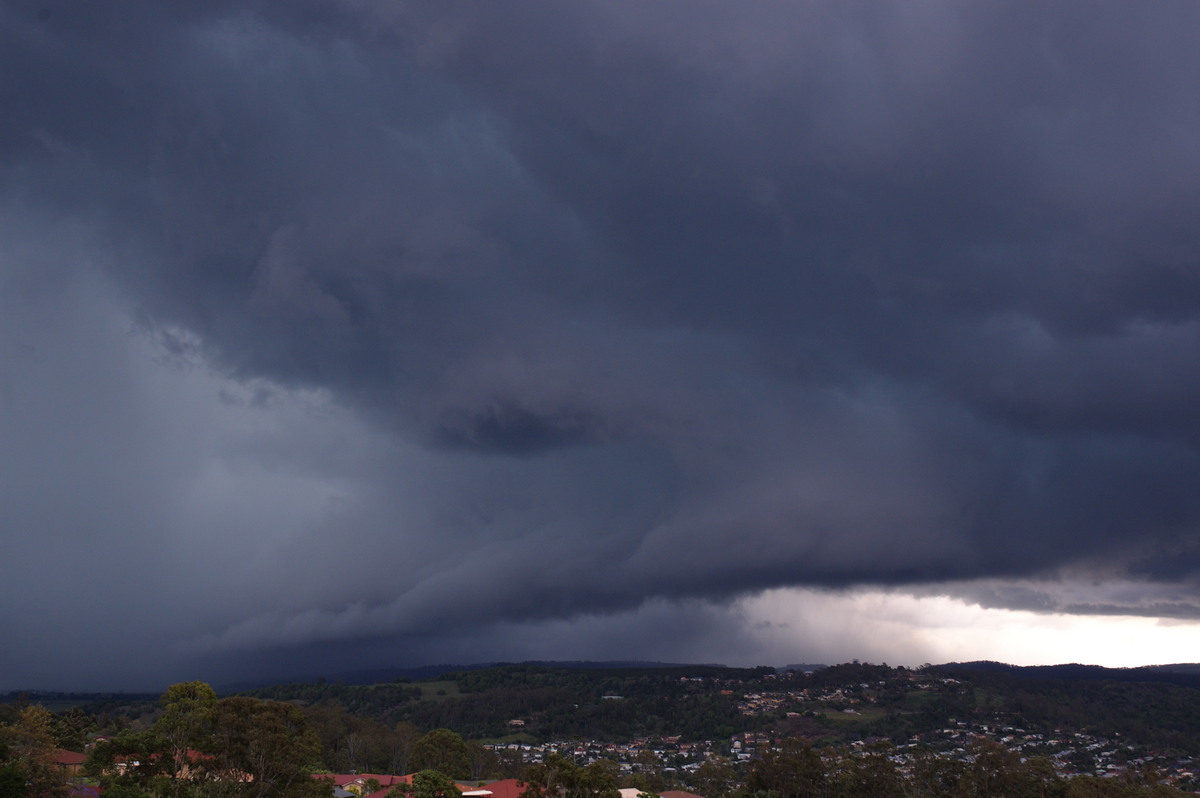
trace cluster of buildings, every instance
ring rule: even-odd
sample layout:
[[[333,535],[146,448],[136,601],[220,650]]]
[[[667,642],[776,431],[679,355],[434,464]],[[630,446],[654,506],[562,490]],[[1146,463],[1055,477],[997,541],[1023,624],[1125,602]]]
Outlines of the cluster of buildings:
[[[957,680],[949,677],[934,677],[910,671],[907,677],[890,681],[866,682],[844,685],[747,693],[739,700],[738,709],[743,715],[761,715],[784,711],[789,707],[802,708],[806,704],[837,705],[872,704],[877,702],[876,692],[885,689],[902,689],[914,691],[927,691],[961,683]]]
[[[838,756],[855,756],[883,750],[902,773],[907,771],[921,751],[958,761],[970,762],[980,741],[997,743],[1023,760],[1041,756],[1051,763],[1059,777],[1094,776],[1119,779],[1132,770],[1155,772],[1157,780],[1187,790],[1200,791],[1200,757],[1179,757],[1153,751],[1142,751],[1118,740],[1080,733],[1046,735],[994,723],[957,722],[941,730],[912,737],[907,743],[879,748],[880,739],[853,740],[846,748],[828,749]],[[524,744],[499,745],[494,748],[519,753],[525,762],[536,763],[555,752],[583,766],[602,759],[615,760],[623,773],[635,772],[645,760],[642,752],[650,752],[662,763],[661,774],[686,781],[704,762],[719,758],[748,764],[768,751],[780,749],[781,740],[767,732],[746,732],[727,740],[680,743],[676,737],[662,740],[635,740],[625,743],[589,741],[558,741],[538,745]],[[494,798],[518,798],[514,794]]]
[[[1103,737],[1081,732],[1042,734],[1007,725],[999,717],[986,721],[953,721],[947,728],[914,736],[904,744],[879,746],[886,741],[874,737],[851,741],[846,748],[830,749],[830,755],[853,756],[884,750],[900,771],[905,773],[919,754],[970,762],[979,743],[987,741],[997,744],[1024,761],[1039,756],[1050,762],[1059,777],[1093,776],[1118,779],[1134,772],[1154,771],[1157,781],[1200,792],[1200,758],[1137,749],[1116,737]],[[622,773],[638,772],[648,761],[661,762],[660,775],[684,782],[707,761],[718,760],[747,764],[782,745],[778,734],[769,731],[739,733],[728,740],[681,743],[678,737],[634,740],[622,743],[572,740],[532,744],[516,743],[492,746],[532,764],[542,761],[549,753],[558,753],[583,766],[604,758],[616,762]],[[833,712],[856,714],[867,712],[884,690],[931,691],[960,684],[953,678],[911,672],[905,679],[814,688],[788,689],[786,677],[779,680],[780,689],[745,693],[738,697],[738,708],[745,715],[774,715],[785,718]],[[645,752],[653,754],[654,760],[646,759]]]
[[[1006,724],[997,716],[989,721],[957,721],[942,730],[915,736],[906,743],[895,747],[891,757],[902,769],[910,763],[915,750],[931,751],[941,756],[965,761],[970,758],[973,745],[981,741],[995,742],[1022,759],[1042,756],[1051,763],[1059,776],[1066,778],[1080,776],[1123,777],[1131,770],[1154,770],[1160,781],[1190,790],[1200,790],[1200,756],[1179,757],[1162,752],[1140,750],[1119,739],[1093,735],[1083,732],[1057,732],[1051,735],[1029,732]],[[788,717],[812,713],[813,707],[858,715],[857,705],[863,707],[876,703],[881,690],[931,691],[960,685],[957,679],[911,671],[905,680],[752,693],[745,694],[739,703],[740,712],[749,715],[777,714]],[[735,736],[731,744],[733,758],[749,761],[776,743],[759,732]],[[867,739],[851,742],[851,751],[865,751],[876,740]]]
[[[1123,777],[1130,771],[1154,771],[1160,781],[1189,790],[1200,790],[1200,757],[1169,755],[1163,752],[1141,750],[1119,739],[1093,735],[1085,732],[1066,733],[1060,730],[1048,735],[996,723],[975,723],[959,721],[939,731],[916,736],[906,744],[896,748],[897,762],[908,762],[914,749],[923,748],[954,759],[968,760],[974,743],[991,740],[1025,760],[1035,757],[1042,757],[1049,761],[1058,775],[1065,778],[1080,776]]]
[[[627,742],[573,741],[552,741],[540,744],[522,743],[495,744],[484,746],[498,752],[506,752],[529,764],[541,763],[549,755],[558,754],[582,766],[602,760],[608,760],[616,763],[621,773],[626,774],[634,772],[653,761],[655,771],[669,777],[696,770],[704,762],[719,756],[725,756],[728,743],[720,741],[682,742],[678,736],[661,738],[639,738]]]

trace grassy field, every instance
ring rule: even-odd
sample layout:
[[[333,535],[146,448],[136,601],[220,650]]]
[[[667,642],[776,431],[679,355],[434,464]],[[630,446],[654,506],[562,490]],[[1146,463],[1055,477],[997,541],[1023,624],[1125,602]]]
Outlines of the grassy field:
[[[537,741],[531,734],[523,733],[511,734],[496,738],[488,738],[479,740],[479,742],[498,745],[505,745],[513,743],[533,743]]]
[[[850,724],[877,720],[886,717],[887,711],[883,708],[871,705],[857,705],[853,708],[859,714],[848,713],[838,710],[828,709],[823,712],[830,722],[838,724]]]
[[[926,709],[931,705],[936,705],[941,701],[941,697],[937,694],[929,691],[914,691],[905,695],[902,704],[897,708],[906,711],[922,711]]]
[[[415,682],[412,686],[420,688],[422,692],[421,700],[433,700],[437,701],[460,697],[460,693],[456,681],[431,681],[429,682]]]

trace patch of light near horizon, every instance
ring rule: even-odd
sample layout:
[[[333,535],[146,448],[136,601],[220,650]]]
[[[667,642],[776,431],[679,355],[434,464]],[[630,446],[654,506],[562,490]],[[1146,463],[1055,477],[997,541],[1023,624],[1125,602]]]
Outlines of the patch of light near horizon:
[[[994,660],[1019,665],[1078,663],[1122,667],[1195,661],[1200,622],[1114,615],[1077,615],[984,607],[947,595],[917,596],[882,590],[830,592],[784,587],[739,600],[737,607],[745,618],[762,655],[771,663],[816,662],[831,664],[855,659],[908,666],[956,661]]]

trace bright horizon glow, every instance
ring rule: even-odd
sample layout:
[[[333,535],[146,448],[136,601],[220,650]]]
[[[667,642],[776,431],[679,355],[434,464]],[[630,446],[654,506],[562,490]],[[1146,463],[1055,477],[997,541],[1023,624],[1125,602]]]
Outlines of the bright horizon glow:
[[[879,590],[839,593],[789,588],[772,590],[738,602],[763,650],[786,660],[794,652],[810,651],[839,662],[857,660],[915,665],[956,661],[992,660],[1017,665],[1041,665],[1075,663],[1122,667],[1196,661],[1200,623],[1131,616],[1074,615],[987,608],[950,596],[915,596]]]

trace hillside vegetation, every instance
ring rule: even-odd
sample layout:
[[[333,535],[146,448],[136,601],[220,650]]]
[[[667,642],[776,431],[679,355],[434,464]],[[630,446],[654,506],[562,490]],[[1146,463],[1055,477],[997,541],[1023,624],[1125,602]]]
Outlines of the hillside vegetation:
[[[252,746],[259,731],[276,725],[277,745],[307,740],[288,766],[290,784],[303,772],[399,774],[428,770],[471,782],[503,778],[557,779],[577,766],[579,783],[629,786],[654,792],[670,788],[687,789],[712,798],[797,798],[801,795],[1100,795],[1176,794],[1177,787],[1193,787],[1200,762],[1200,689],[1175,683],[1187,670],[1163,671],[1168,681],[1134,681],[1122,670],[1109,678],[1095,668],[1020,669],[988,662],[914,669],[854,662],[803,673],[709,666],[576,668],[529,664],[451,671],[424,681],[353,685],[324,681],[264,687],[219,699],[199,682],[173,688],[165,698],[48,694],[56,713],[36,707],[39,696],[21,695],[0,706],[0,727],[10,739],[32,738],[79,751],[100,733],[116,737],[93,750],[91,770],[125,798],[141,798],[179,787],[158,765],[138,778],[111,775],[122,756],[161,764],[181,705],[182,686],[205,697],[205,712],[195,728],[225,728],[213,741],[202,734],[188,746],[225,771],[255,772],[231,738]],[[979,786],[1002,771],[1013,778],[1003,792],[988,792]],[[54,773],[43,762],[38,779]],[[13,779],[23,766],[6,764]],[[808,779],[812,791],[795,786]]]

